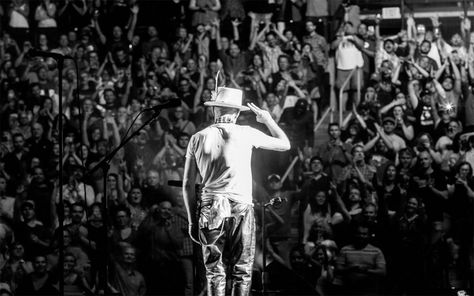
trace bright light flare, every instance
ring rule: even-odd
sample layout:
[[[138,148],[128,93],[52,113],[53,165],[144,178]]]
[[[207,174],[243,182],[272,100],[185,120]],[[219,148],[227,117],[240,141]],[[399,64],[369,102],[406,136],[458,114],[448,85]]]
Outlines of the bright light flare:
[[[450,103],[452,102],[448,102],[446,103],[445,103],[443,107],[444,107],[444,109],[448,112],[452,111],[454,108],[454,104]]]

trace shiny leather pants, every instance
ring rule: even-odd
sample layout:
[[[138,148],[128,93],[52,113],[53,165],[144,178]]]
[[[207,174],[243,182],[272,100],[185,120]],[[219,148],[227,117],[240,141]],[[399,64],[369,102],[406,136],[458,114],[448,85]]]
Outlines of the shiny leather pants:
[[[214,225],[219,225],[218,227],[205,227],[201,224],[199,235],[201,241],[208,288],[208,296],[225,296],[226,292],[226,273],[231,282],[232,296],[241,296],[249,295],[251,286],[251,279],[255,250],[255,221],[253,205],[242,204],[229,201],[230,209],[230,216],[224,217],[219,214],[215,215],[214,212],[221,210],[221,207],[215,203],[201,208],[200,216],[213,219]],[[220,219],[217,224],[215,218]]]

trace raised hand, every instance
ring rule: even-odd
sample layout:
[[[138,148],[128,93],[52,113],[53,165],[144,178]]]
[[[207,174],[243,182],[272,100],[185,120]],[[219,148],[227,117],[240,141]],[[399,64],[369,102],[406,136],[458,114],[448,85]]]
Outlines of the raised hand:
[[[234,27],[236,27],[240,25],[242,23],[238,20],[240,19],[233,19],[231,22]]]
[[[211,23],[212,25],[216,27],[220,27],[220,20],[216,18],[217,19],[212,20]]]
[[[250,109],[250,110],[256,114],[256,118],[257,122],[263,123],[265,124],[272,121],[273,120],[269,112],[265,110],[261,109],[254,104],[252,103],[248,103],[247,105]]]
[[[439,16],[438,15],[434,15],[436,16],[433,16],[430,18],[432,23],[433,27],[439,27],[441,23],[439,20]]]
[[[470,22],[469,18],[463,18],[462,22],[462,26],[465,31],[470,31],[471,29],[471,20]]]
[[[412,14],[410,14],[409,16],[408,14],[407,21],[407,25],[408,27],[413,26],[415,26],[415,22],[414,18]]]

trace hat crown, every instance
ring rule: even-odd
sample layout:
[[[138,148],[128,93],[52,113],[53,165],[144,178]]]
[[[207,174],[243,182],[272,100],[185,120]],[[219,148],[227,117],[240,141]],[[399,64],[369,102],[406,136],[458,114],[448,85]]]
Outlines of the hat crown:
[[[242,104],[242,91],[238,89],[231,88],[225,87],[218,87],[215,102],[218,102],[232,105],[239,106],[239,108]]]
[[[249,108],[242,105],[242,100],[243,94],[242,90],[233,88],[223,87],[218,87],[216,92],[214,92],[211,100],[203,104],[210,106],[226,107],[231,108],[236,108],[242,110],[246,110]]]

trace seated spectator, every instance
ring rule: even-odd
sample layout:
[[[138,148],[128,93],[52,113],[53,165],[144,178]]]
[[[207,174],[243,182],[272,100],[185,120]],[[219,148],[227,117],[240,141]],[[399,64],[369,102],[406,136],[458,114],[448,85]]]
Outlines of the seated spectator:
[[[336,262],[336,274],[341,278],[343,285],[343,294],[350,295],[364,295],[368,293],[379,293],[382,280],[386,273],[386,264],[384,255],[380,249],[369,244],[368,240],[370,236],[369,228],[364,225],[358,225],[354,237],[353,243],[342,248]]]

